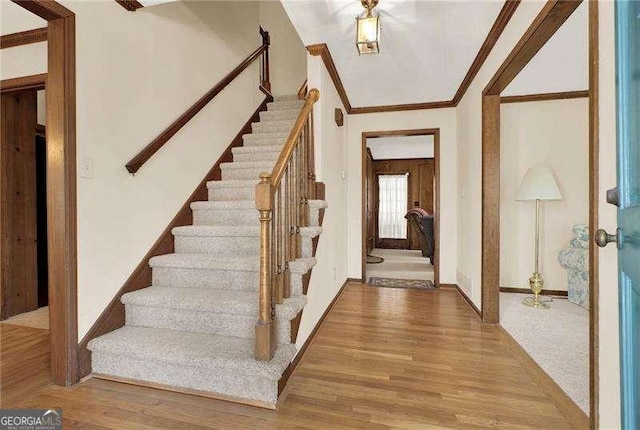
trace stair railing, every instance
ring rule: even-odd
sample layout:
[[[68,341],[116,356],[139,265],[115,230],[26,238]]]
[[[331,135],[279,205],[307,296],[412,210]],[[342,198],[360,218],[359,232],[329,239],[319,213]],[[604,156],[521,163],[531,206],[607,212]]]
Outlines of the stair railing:
[[[309,225],[309,213],[308,200],[316,197],[314,161],[313,122],[312,112],[314,103],[319,99],[319,91],[314,88],[307,94],[304,105],[289,135],[277,161],[271,173],[263,172],[260,176],[260,183],[256,186],[255,203],[260,215],[260,242],[259,307],[259,317],[255,331],[255,358],[266,362],[271,359],[277,345],[275,318],[275,306],[291,295],[291,275],[289,263],[301,257],[301,245],[300,228]]]

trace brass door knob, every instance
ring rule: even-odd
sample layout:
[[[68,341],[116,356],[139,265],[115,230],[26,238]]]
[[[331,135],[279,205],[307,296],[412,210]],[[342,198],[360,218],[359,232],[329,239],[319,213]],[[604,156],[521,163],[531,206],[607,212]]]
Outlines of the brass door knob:
[[[598,246],[602,248],[606,247],[608,243],[615,242],[619,248],[621,244],[619,240],[619,229],[616,229],[616,234],[609,234],[603,229],[598,229],[595,235],[595,241]]]

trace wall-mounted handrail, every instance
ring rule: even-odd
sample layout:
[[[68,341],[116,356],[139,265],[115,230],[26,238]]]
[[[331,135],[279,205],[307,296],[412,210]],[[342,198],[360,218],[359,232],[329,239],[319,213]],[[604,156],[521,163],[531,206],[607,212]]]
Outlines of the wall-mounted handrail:
[[[256,185],[255,205],[260,214],[260,241],[259,314],[255,332],[255,358],[266,361],[272,358],[277,343],[274,318],[276,303],[280,303],[291,295],[291,275],[289,264],[302,256],[300,228],[309,226],[309,213],[308,200],[315,198],[314,148],[313,135],[313,105],[319,98],[319,91],[314,88],[309,91],[304,105],[271,172],[263,172],[260,176],[260,183]]]
[[[244,60],[178,118],[156,138],[126,164],[126,168],[130,173],[134,174],[183,127],[228,85],[258,58],[262,58],[261,75],[261,86],[268,91],[270,87],[268,73],[268,59],[269,37],[268,33],[261,28],[261,33],[263,37],[263,44]]]

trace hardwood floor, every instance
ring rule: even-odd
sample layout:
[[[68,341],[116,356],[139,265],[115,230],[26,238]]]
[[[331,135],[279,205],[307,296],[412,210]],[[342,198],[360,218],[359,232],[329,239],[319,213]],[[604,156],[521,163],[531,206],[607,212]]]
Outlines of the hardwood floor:
[[[149,429],[153,428],[188,429],[336,429],[340,428],[471,429],[493,428],[516,429],[560,429],[579,428],[536,380],[503,338],[499,326],[482,325],[463,299],[452,289],[429,291],[376,288],[354,283],[347,286],[289,381],[278,410],[274,411],[182,394],[101,380],[91,379],[72,388],[46,387],[19,390],[20,396],[5,396],[7,372],[14,372],[16,367],[4,366],[12,353],[24,353],[10,347],[12,332],[2,323],[2,407],[62,407],[65,429],[84,428]],[[42,335],[32,332],[34,339]]]

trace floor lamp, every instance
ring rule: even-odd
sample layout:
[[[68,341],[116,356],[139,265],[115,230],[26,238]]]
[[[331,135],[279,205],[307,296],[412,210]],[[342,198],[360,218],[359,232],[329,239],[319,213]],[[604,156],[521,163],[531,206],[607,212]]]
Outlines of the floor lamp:
[[[539,296],[544,286],[544,282],[539,271],[539,242],[540,220],[540,207],[542,201],[547,201],[562,200],[562,195],[558,187],[551,170],[545,167],[537,167],[533,168],[529,168],[524,177],[516,196],[516,201],[536,201],[535,230],[535,268],[533,273],[529,280],[529,285],[535,297],[528,297],[523,300],[523,304],[535,308],[544,309],[549,307],[549,305],[540,301]]]

